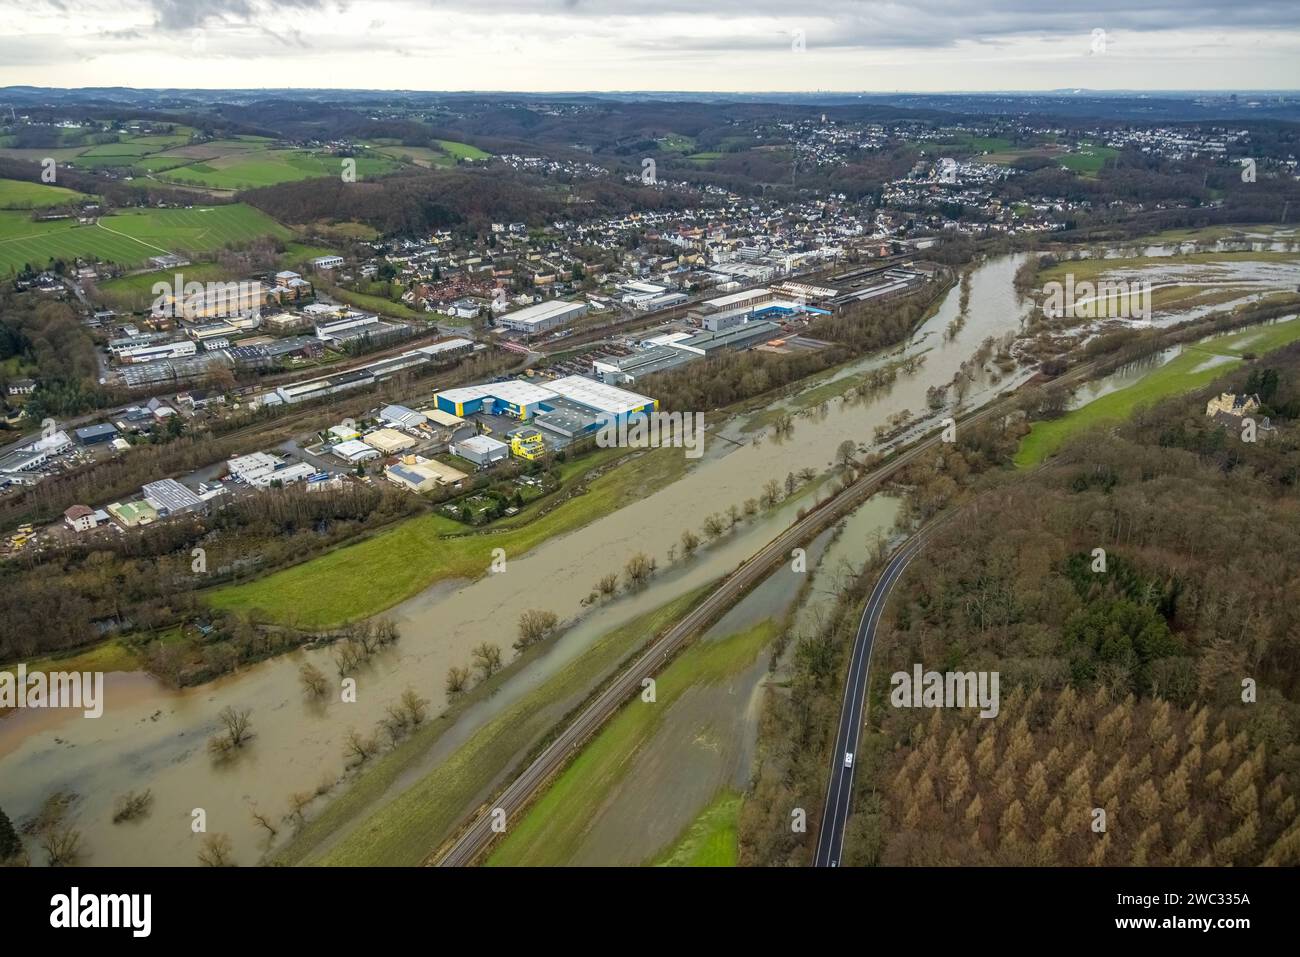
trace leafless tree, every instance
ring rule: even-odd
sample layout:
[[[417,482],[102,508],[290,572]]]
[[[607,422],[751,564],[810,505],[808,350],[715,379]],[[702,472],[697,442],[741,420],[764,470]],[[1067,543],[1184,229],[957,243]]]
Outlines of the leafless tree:
[[[411,725],[416,727],[425,720],[427,714],[428,700],[418,695],[413,688],[409,687],[403,691],[401,698],[401,705]]]
[[[227,867],[234,866],[232,856],[232,842],[226,834],[220,833],[215,833],[206,836],[201,843],[198,858],[201,865],[209,867]]]
[[[299,791],[291,794],[289,798],[289,804],[290,810],[287,816],[292,820],[299,824],[303,823],[305,810],[315,797],[310,792],[304,791]]]
[[[264,813],[259,812],[256,808],[250,808],[250,814],[254,823],[266,831],[268,839],[272,839],[278,834],[278,830]]]
[[[554,612],[537,609],[529,609],[522,613],[518,621],[519,639],[515,644],[517,648],[523,648],[547,638],[554,632],[558,625],[558,617]]]
[[[445,692],[449,698],[455,697],[465,691],[470,675],[469,669],[461,666],[451,666],[448,670],[445,682]]]
[[[349,730],[346,736],[344,750],[345,756],[355,758],[358,764],[365,762],[379,750],[379,742],[374,736],[367,737],[354,728]]]
[[[474,666],[480,673],[483,680],[489,678],[500,670],[502,662],[501,650],[499,646],[487,642],[483,642],[471,650]]]
[[[129,791],[117,799],[113,820],[114,824],[135,819],[148,813],[151,807],[153,799],[151,791],[147,789],[142,792]]]
[[[56,826],[45,831],[42,835],[40,843],[48,858],[48,864],[52,867],[70,866],[75,863],[81,853],[81,835],[79,831],[67,826]]]
[[[328,687],[328,682],[325,674],[310,662],[304,662],[299,670],[299,679],[305,691],[313,697],[319,698],[324,696]]]
[[[624,567],[624,575],[629,588],[642,587],[655,571],[656,563],[654,559],[643,553],[639,552],[630,557]]]

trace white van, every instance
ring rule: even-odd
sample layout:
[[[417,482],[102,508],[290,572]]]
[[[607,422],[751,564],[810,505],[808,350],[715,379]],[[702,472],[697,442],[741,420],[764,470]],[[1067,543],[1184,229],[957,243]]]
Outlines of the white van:
[[[844,760],[844,768],[851,768],[852,766],[854,756],[852,752],[846,752]]]

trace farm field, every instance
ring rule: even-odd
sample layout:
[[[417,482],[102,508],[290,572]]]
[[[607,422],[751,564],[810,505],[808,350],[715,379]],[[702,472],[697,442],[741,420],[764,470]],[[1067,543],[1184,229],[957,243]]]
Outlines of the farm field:
[[[1239,365],[1245,352],[1263,354],[1300,338],[1300,319],[1215,337],[1187,347],[1177,356],[1127,387],[1103,396],[1054,420],[1033,423],[1030,433],[1023,439],[1014,460],[1018,467],[1029,467],[1041,463],[1071,438],[1093,427],[1122,422],[1140,405],[1149,404],[1165,397],[1191,391],[1206,385]],[[1223,357],[1226,361],[1213,362],[1215,357]]]
[[[689,687],[723,681],[748,666],[775,636],[777,623],[769,619],[744,632],[714,640],[700,640],[688,646],[656,679],[656,703],[650,708],[634,697],[604,726],[499,843],[488,860],[489,866],[560,866],[571,862],[581,845],[584,836],[618,788],[640,752],[650,743],[675,703]]]
[[[341,175],[343,158],[297,150],[255,149],[161,171],[155,177],[165,182],[223,190],[249,189],[310,178]],[[376,158],[364,155],[356,158],[356,174],[359,180],[397,170],[399,163],[387,157]]]
[[[448,154],[457,159],[474,160],[481,160],[489,158],[490,154],[469,144],[446,140],[437,140],[439,146]]]
[[[198,254],[263,236],[291,237],[290,231],[259,211],[243,204],[221,206],[168,209],[131,210],[104,217],[96,225],[81,225],[74,219],[34,222],[24,213],[0,210],[0,275],[17,272],[26,264],[42,269],[52,257],[68,261],[78,258],[103,260],[134,268],[147,262],[150,257],[171,252]]]
[[[1090,177],[1095,177],[1107,160],[1112,159],[1119,155],[1119,151],[1112,148],[1081,143],[1075,152],[1069,153],[1060,157],[1061,164],[1074,171]]]
[[[677,842],[654,862],[655,866],[678,867],[735,867],[738,862],[738,840],[739,818],[743,797],[735,792],[725,792],[698,817]]]
[[[86,194],[54,185],[7,179],[0,179],[0,209],[32,209],[64,205],[80,201],[87,198]]]

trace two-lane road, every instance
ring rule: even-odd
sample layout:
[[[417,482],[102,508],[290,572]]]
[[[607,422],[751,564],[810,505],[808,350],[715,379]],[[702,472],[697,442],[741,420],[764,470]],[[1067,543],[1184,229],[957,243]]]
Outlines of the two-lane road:
[[[897,551],[883,570],[865,606],[854,642],[834,750],[826,801],[813,865],[819,867],[838,867],[842,851],[845,828],[851,811],[853,779],[863,718],[871,655],[878,624],[893,587],[910,562],[921,549],[927,537],[941,519],[920,530]],[[854,761],[846,763],[846,755],[854,755]]]

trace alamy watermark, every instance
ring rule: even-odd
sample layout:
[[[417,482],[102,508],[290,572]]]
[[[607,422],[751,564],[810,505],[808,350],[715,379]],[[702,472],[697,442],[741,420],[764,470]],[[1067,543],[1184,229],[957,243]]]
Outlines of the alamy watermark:
[[[641,415],[629,419],[625,417],[606,421],[596,435],[597,445],[602,448],[645,448],[678,447],[685,449],[685,458],[700,458],[703,453],[705,426],[704,413],[655,412]]]
[[[104,676],[102,672],[28,672],[25,664],[18,664],[16,674],[0,670],[0,709],[21,708],[57,708],[82,709],[86,718],[99,718],[103,712],[103,684]]]
[[[1043,291],[1046,297],[1043,304],[1044,315],[1053,318],[1065,317],[1088,319],[1102,318],[1151,319],[1151,284],[1144,280],[1101,280],[1096,283],[1089,281],[1076,282],[1073,273],[1067,273],[1064,283],[1053,281],[1044,284]]]
[[[926,672],[918,662],[911,673],[900,671],[891,675],[891,704],[897,708],[961,708],[980,707],[980,718],[995,718],[1000,711],[999,672]]]
[[[51,897],[50,927],[57,929],[98,928],[130,929],[133,937],[143,938],[151,935],[151,894],[145,893],[101,894],[83,893],[74,885],[67,894],[57,894]]]

